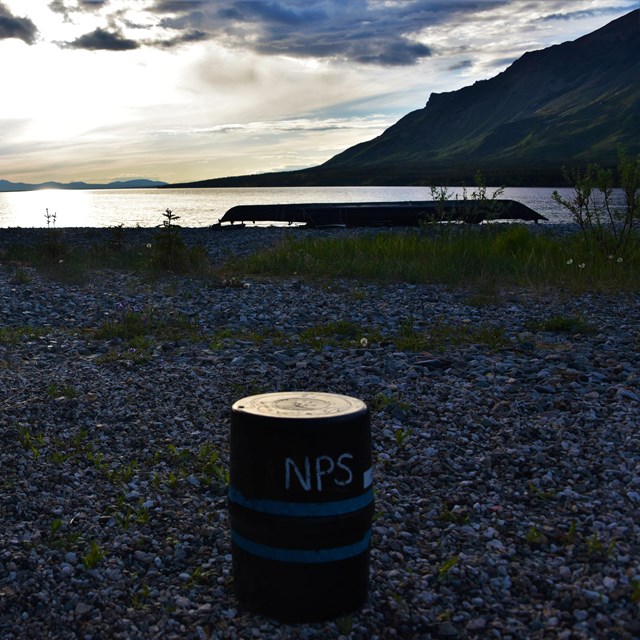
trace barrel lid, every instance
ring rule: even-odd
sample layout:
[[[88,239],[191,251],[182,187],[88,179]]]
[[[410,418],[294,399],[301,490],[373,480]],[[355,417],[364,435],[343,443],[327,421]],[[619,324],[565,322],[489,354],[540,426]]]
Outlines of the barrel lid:
[[[293,418],[297,419],[312,418],[327,418],[367,412],[366,404],[361,400],[348,396],[330,393],[318,392],[291,391],[261,394],[246,397],[235,402],[232,407],[233,412],[243,412],[264,417]]]

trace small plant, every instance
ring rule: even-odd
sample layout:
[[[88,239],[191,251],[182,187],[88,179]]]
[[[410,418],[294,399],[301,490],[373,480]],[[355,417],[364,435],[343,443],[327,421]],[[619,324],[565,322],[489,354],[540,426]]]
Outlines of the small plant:
[[[413,317],[408,317],[401,322],[398,335],[395,341],[398,348],[402,350],[413,351],[420,351],[427,350],[430,345],[428,336],[423,332],[419,332],[415,330],[415,325]]]
[[[197,339],[200,335],[196,322],[181,313],[170,310],[160,315],[157,310],[150,307],[142,310],[124,305],[119,305],[112,319],[106,321],[94,332],[94,337],[98,339],[120,339],[127,342],[130,347],[141,350],[149,348],[151,344],[149,338],[172,340],[189,339]]]
[[[63,265],[65,258],[70,249],[62,242],[61,232],[55,228],[57,216],[56,212],[50,213],[47,207],[45,214],[47,225],[45,240],[39,244],[37,248],[40,259],[45,263],[50,266]]]
[[[233,339],[238,336],[236,332],[230,328],[226,327],[217,330],[212,338],[210,342],[209,347],[212,351],[216,351],[222,349],[225,345],[225,341]]]
[[[81,540],[81,532],[65,530],[65,526],[61,518],[56,518],[51,523],[49,527],[49,543],[56,548],[65,549],[75,549],[77,545]]]
[[[472,344],[483,345],[492,350],[497,350],[508,344],[503,327],[486,324],[476,324],[460,322],[451,322],[450,320],[438,319],[424,332],[415,331],[413,319],[409,318],[402,323],[398,335],[395,340],[396,345],[400,350],[419,351],[444,351],[450,346],[462,346]]]
[[[0,344],[11,345],[19,344],[21,340],[30,340],[39,338],[47,334],[48,330],[44,328],[25,326],[21,326],[19,327],[0,327]]]
[[[257,345],[261,345],[267,343],[274,345],[284,345],[289,343],[288,336],[282,331],[273,327],[265,327],[258,330],[248,331],[235,330],[228,327],[222,327],[215,332],[210,341],[209,348],[213,351],[219,350],[225,348],[231,340],[239,340],[251,342]]]
[[[175,489],[178,485],[179,479],[173,471],[169,471],[167,475],[167,479],[166,481],[167,487],[171,490]]]
[[[83,539],[81,533],[76,531],[68,531],[65,535],[65,541],[64,539],[65,544],[63,546],[68,549],[74,548],[81,543]]]
[[[50,525],[50,538],[54,538],[63,524],[61,518],[56,518],[58,519],[53,520],[51,524]]]
[[[55,225],[57,216],[57,212],[51,213],[50,213],[48,208],[46,208],[45,217],[47,225],[47,229],[55,228]]]
[[[562,536],[565,543],[569,545],[573,545],[576,539],[577,525],[575,520],[572,521],[566,533]]]
[[[551,499],[555,497],[555,493],[553,490],[545,491],[538,488],[533,482],[529,482],[528,487],[529,491],[541,500],[546,501]]]
[[[56,383],[51,383],[47,389],[47,396],[54,398],[63,398],[72,399],[78,397],[78,392],[76,388],[69,384],[65,384],[59,385]]]
[[[144,507],[142,501],[140,501],[140,506],[139,504],[138,509],[136,512],[136,524],[141,525],[148,524],[150,515],[149,512],[149,507]]]
[[[631,594],[631,600],[636,603],[640,602],[640,579],[634,579],[630,581],[630,586],[632,591]]]
[[[125,237],[124,232],[124,223],[119,224],[114,226],[110,226],[109,229],[111,232],[111,237],[109,241],[109,245],[111,249],[118,252],[122,250],[124,246],[125,242],[124,241]]]
[[[55,449],[48,454],[47,459],[56,465],[61,465],[72,457],[72,454],[66,451],[64,451],[57,449]]]
[[[132,596],[132,604],[134,608],[138,609],[146,607],[145,603],[150,598],[151,592],[149,586],[144,582],[140,588],[134,592]]]
[[[335,621],[336,628],[339,634],[344,635],[349,635],[353,628],[353,616],[349,614],[338,618]]]
[[[209,443],[204,443],[195,454],[194,467],[196,472],[200,473],[205,481],[209,484],[214,480],[224,485],[228,484],[229,478],[228,472],[220,463],[218,451]]]
[[[409,439],[413,432],[413,429],[409,428],[397,428],[394,433],[396,445],[399,449],[406,447]]]
[[[454,555],[439,565],[438,570],[438,579],[443,580],[447,578],[451,570],[457,565],[459,561],[459,555]]]
[[[607,545],[601,540],[597,532],[594,532],[586,541],[588,555],[592,557],[602,557],[609,558],[613,552],[617,544],[615,540],[611,540]]]
[[[114,469],[107,471],[107,477],[112,484],[128,484],[136,474],[138,468],[138,464],[136,460],[131,460],[126,464]]]
[[[104,461],[102,451],[94,452],[92,448],[87,451],[87,460],[94,465],[96,469],[104,472],[107,468],[106,464]]]
[[[594,328],[580,317],[574,316],[565,316],[557,315],[546,319],[531,323],[529,326],[532,331],[541,331],[558,333],[585,334],[593,333]]]
[[[87,569],[92,569],[96,567],[101,561],[105,559],[105,555],[103,551],[96,540],[93,540],[86,554],[82,555],[82,562]]]
[[[114,517],[117,524],[124,530],[128,530],[133,523],[139,526],[146,525],[149,521],[150,517],[149,507],[143,506],[142,500],[139,501],[139,506],[135,509],[129,505],[125,510],[124,507],[124,496],[120,495],[118,501],[118,507],[122,510],[117,512],[116,512]]]
[[[197,585],[206,585],[210,584],[213,573],[212,571],[206,571],[202,565],[200,565],[194,569],[189,578],[186,582],[186,586],[191,587]]]
[[[300,333],[300,338],[302,342],[310,345],[319,350],[326,346],[340,346],[344,347],[360,345],[360,340],[363,333],[367,333],[372,334],[372,332],[365,332],[355,323],[349,320],[339,320],[311,326],[305,329]],[[377,336],[371,340],[379,341]]]
[[[12,281],[12,283],[20,285],[24,285],[29,284],[33,281],[33,277],[29,272],[24,269],[20,268],[16,268]]]
[[[538,529],[537,525],[533,524],[530,528],[526,535],[526,540],[529,545],[534,546],[540,544],[544,539],[544,534]]]
[[[369,405],[372,410],[379,412],[398,409],[403,412],[407,412],[411,409],[411,405],[402,399],[402,394],[398,393],[379,393],[370,400]]]
[[[437,517],[438,520],[449,523],[455,524],[461,526],[469,523],[471,519],[468,511],[458,505],[454,505],[452,509],[445,502],[443,509]]]
[[[160,226],[160,231],[155,235],[150,247],[149,266],[152,271],[167,271],[175,273],[205,272],[210,267],[206,252],[202,247],[188,248],[180,234],[180,226],[175,222],[181,218],[174,214],[168,207],[163,214],[164,219]]]

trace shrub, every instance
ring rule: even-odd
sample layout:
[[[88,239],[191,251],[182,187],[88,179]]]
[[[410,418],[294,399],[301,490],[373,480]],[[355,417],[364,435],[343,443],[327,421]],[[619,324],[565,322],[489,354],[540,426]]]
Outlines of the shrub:
[[[619,151],[617,172],[590,164],[585,170],[575,169],[571,171],[565,170],[565,175],[575,193],[571,200],[564,199],[557,191],[552,192],[554,201],[568,209],[579,226],[586,242],[590,249],[599,251],[603,256],[625,256],[634,251],[638,244],[637,230],[640,225],[640,154],[634,158],[626,155],[622,147]],[[621,186],[623,198],[622,206],[617,206],[613,188],[616,182]]]

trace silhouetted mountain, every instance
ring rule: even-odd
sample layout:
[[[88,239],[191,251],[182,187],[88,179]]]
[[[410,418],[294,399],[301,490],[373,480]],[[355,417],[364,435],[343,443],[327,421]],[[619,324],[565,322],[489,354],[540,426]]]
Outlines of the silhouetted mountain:
[[[55,182],[48,182],[35,184],[23,183],[16,183],[0,179],[0,192],[13,191],[27,191],[43,189],[62,189],[71,190],[94,189],[121,189],[144,188],[154,188],[166,185],[168,183],[143,179],[138,179],[126,181],[120,181],[104,184],[93,184],[82,182],[63,183]]]
[[[492,78],[455,91],[431,95],[425,107],[410,113],[375,139],[351,147],[318,167],[298,171],[221,179],[189,184],[195,186],[354,184],[393,184],[470,182],[478,169],[490,181],[511,184],[556,184],[561,181],[561,167],[597,162],[607,166],[615,163],[618,145],[623,145],[631,155],[640,152],[640,8],[579,39],[525,54],[503,72]]]

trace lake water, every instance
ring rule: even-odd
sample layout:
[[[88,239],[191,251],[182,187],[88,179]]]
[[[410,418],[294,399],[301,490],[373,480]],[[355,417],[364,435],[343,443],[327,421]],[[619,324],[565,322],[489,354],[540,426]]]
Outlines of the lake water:
[[[155,227],[163,222],[162,215],[168,207],[180,217],[179,224],[185,227],[206,227],[218,221],[230,207],[242,204],[277,204],[311,202],[353,202],[431,200],[431,193],[429,187],[293,187],[285,188],[150,189],[138,190],[46,190],[0,193],[0,227],[47,227],[46,212],[56,215],[55,227],[108,227],[122,224],[126,227]],[[517,200],[545,216],[552,222],[570,222],[570,215],[552,200],[553,188],[507,188],[502,197]],[[452,188],[451,192],[462,197],[462,188]],[[571,193],[570,189],[558,189],[567,198]]]

